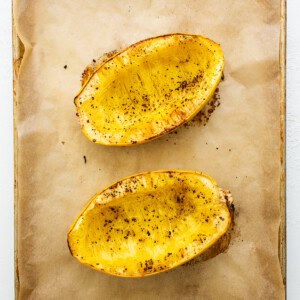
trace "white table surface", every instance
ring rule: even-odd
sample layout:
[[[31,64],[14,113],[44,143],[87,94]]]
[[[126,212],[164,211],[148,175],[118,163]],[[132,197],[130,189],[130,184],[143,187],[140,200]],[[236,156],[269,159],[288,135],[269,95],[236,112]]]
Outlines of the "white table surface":
[[[287,0],[287,118],[287,151],[286,155],[287,169],[287,208],[286,212],[287,216],[287,297],[289,300],[300,299],[300,30],[300,0]]]
[[[300,0],[288,0],[287,37],[287,298],[290,300],[296,300],[300,299],[300,183],[300,70]],[[14,231],[13,226],[14,222],[13,215],[14,204],[13,193],[13,110],[12,73],[12,29],[11,0],[0,0],[0,93],[1,97],[0,122],[0,300],[14,299]]]

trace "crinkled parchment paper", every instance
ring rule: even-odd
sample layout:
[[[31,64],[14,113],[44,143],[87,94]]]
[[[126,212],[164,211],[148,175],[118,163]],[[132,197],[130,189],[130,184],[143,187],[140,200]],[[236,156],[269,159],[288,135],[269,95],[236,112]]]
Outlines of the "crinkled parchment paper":
[[[19,278],[18,296],[22,299],[284,299],[284,290],[278,256],[278,233],[280,218],[280,138],[279,59],[280,1],[246,0],[240,1],[198,0],[149,0],[133,1],[101,0],[14,0],[14,19],[17,32],[26,49],[16,87],[17,161],[17,252],[17,267]],[[127,279],[111,277],[81,265],[70,255],[66,240],[69,226],[91,196],[107,185],[123,177],[139,172],[159,169],[191,169],[208,173],[216,179],[220,186],[231,190],[236,206],[235,228],[230,247],[223,253],[210,260],[181,267],[167,273],[140,279]],[[219,85],[220,103],[205,126],[196,124],[180,128],[178,132],[140,146],[112,148],[93,144],[84,137],[75,114],[73,99],[80,87],[80,76],[86,65],[105,52],[125,47],[142,39],[171,32],[184,32],[201,34],[221,43],[225,56],[225,80]]]

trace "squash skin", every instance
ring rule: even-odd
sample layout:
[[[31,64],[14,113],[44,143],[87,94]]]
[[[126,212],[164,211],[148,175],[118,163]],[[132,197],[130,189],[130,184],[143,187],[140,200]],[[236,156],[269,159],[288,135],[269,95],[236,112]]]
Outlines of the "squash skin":
[[[177,33],[152,38],[141,41],[125,49],[103,57],[100,64],[95,64],[99,67],[91,73],[92,68],[87,68],[88,72],[84,75],[91,75],[88,79],[84,78],[82,88],[74,101],[83,133],[91,141],[95,143],[110,146],[130,146],[147,142],[160,137],[174,130],[190,120],[200,111],[211,98],[222,77],[224,65],[224,59],[221,47],[211,40],[199,35]],[[141,55],[144,49],[148,49],[145,55]],[[156,56],[152,53],[159,52]],[[175,53],[174,57],[170,54]]]
[[[68,244],[70,252],[79,262],[92,268],[110,275],[122,277],[144,277],[167,271],[183,264],[210,249],[226,233],[232,222],[231,199],[228,200],[228,192],[224,194],[217,186],[215,181],[207,175],[193,171],[154,171],[134,175],[127,177],[104,189],[97,194],[90,200],[71,226],[68,235]],[[141,193],[141,181],[148,190],[146,194],[157,193],[153,188],[156,184],[158,190],[167,190],[166,186],[175,188],[175,192],[172,196],[171,202],[176,202],[172,209],[178,209],[178,204],[183,213],[192,207],[192,210],[198,209],[200,213],[207,212],[205,205],[212,210],[211,214],[218,212],[216,216],[208,215],[201,219],[191,211],[185,217],[194,219],[191,224],[186,224],[186,229],[191,228],[192,223],[203,222],[201,230],[208,230],[207,223],[213,231],[212,237],[201,234],[198,239],[188,243],[176,252],[176,245],[181,242],[181,237],[173,242],[164,249],[167,261],[157,261],[152,257],[144,253],[141,249],[154,246],[163,247],[165,239],[171,240],[170,232],[165,236],[158,238],[156,245],[154,234],[165,231],[165,222],[172,224],[171,219],[175,216],[169,213],[160,219],[154,212],[151,217],[152,221],[145,219],[140,223],[141,216],[131,214],[130,209],[125,212],[125,217],[121,213],[114,219],[116,207],[125,207],[128,196]],[[112,258],[106,267],[101,260],[101,256],[118,255],[122,258],[122,250],[118,249],[114,246],[125,248],[129,244],[138,244],[139,250],[133,255],[128,255],[129,247],[123,254],[127,255],[121,264]],[[205,183],[201,190],[189,190],[187,182],[195,180],[200,185],[203,179]],[[159,227],[150,230],[151,234],[143,232],[148,222],[154,226],[157,219],[161,222]],[[156,200],[156,203],[150,203],[149,209],[154,210],[164,211],[164,207],[160,205],[161,201]],[[118,225],[117,229],[122,230],[123,241],[115,243],[114,238],[118,241],[119,234],[114,234],[114,225]],[[93,226],[97,228],[96,232],[98,236],[105,235],[105,239],[100,238],[97,245],[95,236],[90,240],[88,235],[93,235]],[[99,253],[99,245],[107,244],[111,248],[107,248],[94,260],[95,252]],[[103,210],[105,222],[100,225],[99,218],[90,218],[97,212],[98,217]],[[129,235],[125,234],[127,225],[131,225],[133,229]],[[87,227],[80,231],[83,223],[93,219]],[[175,258],[168,260],[170,252],[171,248]],[[184,200],[196,194],[193,201]],[[131,207],[138,207],[139,200]],[[204,202],[195,205],[195,200]],[[176,234],[176,226],[171,234]],[[180,213],[175,218],[180,220]],[[126,222],[119,222],[123,217]],[[181,194],[182,189],[188,191]],[[107,212],[113,210],[113,215]],[[111,240],[104,241],[109,236]],[[141,238],[141,242],[134,241]],[[148,265],[151,260],[153,265]],[[206,183],[209,188],[205,189]],[[131,234],[135,231],[134,236]]]

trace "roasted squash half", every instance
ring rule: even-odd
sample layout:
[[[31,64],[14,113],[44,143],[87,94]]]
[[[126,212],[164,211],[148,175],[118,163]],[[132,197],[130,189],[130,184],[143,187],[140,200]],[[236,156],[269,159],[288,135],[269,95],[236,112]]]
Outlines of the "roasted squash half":
[[[71,226],[68,235],[68,243],[71,254],[80,262],[95,269],[112,275],[124,277],[139,277],[151,275],[169,270],[186,262],[205,251],[216,243],[218,239],[224,235],[230,225],[231,221],[229,197],[222,192],[212,178],[202,173],[191,171],[156,171],[131,176],[121,180],[101,191],[92,198]]]
[[[182,34],[171,34],[144,40],[101,60],[102,62],[88,80],[84,80],[84,85],[75,99],[77,110],[83,133],[94,143],[106,145],[123,146],[143,143],[159,137],[171,131],[189,120],[202,109],[212,96],[221,78],[224,65],[223,53],[220,46],[211,40],[200,35]]]

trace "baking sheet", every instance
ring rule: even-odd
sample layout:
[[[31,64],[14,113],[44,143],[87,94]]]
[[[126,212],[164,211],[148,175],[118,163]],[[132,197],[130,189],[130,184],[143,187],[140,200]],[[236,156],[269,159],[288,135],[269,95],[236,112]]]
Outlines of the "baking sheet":
[[[43,1],[14,1],[14,19],[18,35],[26,48],[16,86],[15,116],[17,128],[16,134],[17,224],[17,252],[18,298],[23,299],[196,299],[245,299],[284,299],[284,289],[278,256],[278,233],[281,215],[280,211],[281,179],[280,106],[279,61],[280,1],[119,1]],[[173,168],[203,171],[215,177],[221,187],[229,188],[234,196],[237,212],[235,218],[235,231],[227,251],[206,262],[181,267],[167,273],[141,279],[126,279],[110,277],[80,265],[69,254],[66,241],[68,227],[90,197],[107,184],[128,175],[142,171]],[[145,38],[172,32],[185,32],[203,34],[221,43],[225,56],[225,80],[219,85],[220,103],[207,122],[194,122],[172,134],[147,144],[126,148],[110,148],[92,144],[81,133],[72,101],[80,86],[80,75],[86,65],[105,52],[126,46]]]

